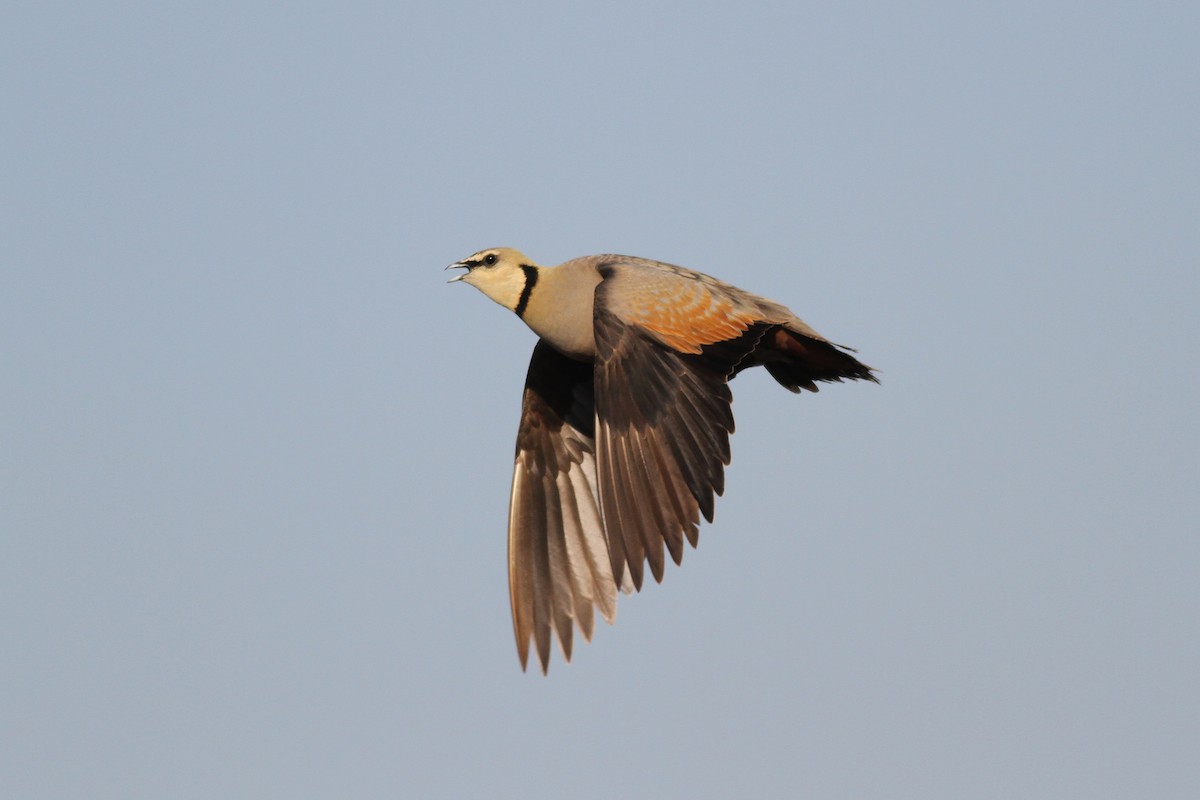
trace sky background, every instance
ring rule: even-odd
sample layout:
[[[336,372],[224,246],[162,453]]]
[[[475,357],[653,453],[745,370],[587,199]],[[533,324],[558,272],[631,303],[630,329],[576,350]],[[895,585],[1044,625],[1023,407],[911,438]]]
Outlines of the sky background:
[[[298,3],[8,3],[0,17],[0,795],[9,798],[216,798],[420,797],[1193,798],[1200,796],[1200,422],[1200,55],[1200,13],[1194,3],[1017,3]],[[737,429],[725,496],[682,567],[620,604],[619,621],[544,676],[519,670],[508,611],[505,530],[513,443],[533,333],[470,287],[445,285],[444,265],[489,246],[515,246],[545,265],[604,251],[682,263],[779,301],[880,370],[882,385],[840,384],[797,398],[753,372],[734,382]]]

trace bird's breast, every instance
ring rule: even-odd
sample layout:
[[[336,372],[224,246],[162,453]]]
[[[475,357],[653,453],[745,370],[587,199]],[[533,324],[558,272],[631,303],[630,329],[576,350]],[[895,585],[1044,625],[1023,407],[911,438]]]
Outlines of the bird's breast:
[[[531,319],[529,314],[524,318],[528,325],[538,336],[563,354],[578,360],[587,361],[594,359],[596,352],[596,346],[590,306],[585,313],[558,314],[551,316]]]
[[[600,279],[597,273],[574,270],[567,271],[559,267],[542,271],[530,297],[522,319],[541,338],[560,352],[578,360],[589,361],[595,357],[596,351],[593,316],[595,288]]]

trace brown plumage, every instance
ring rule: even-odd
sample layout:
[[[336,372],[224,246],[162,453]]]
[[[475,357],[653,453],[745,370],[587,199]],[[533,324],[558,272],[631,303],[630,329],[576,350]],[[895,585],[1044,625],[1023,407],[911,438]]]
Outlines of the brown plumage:
[[[853,379],[876,381],[871,370],[843,348],[824,339],[785,307],[698,272],[650,260],[616,255],[589,256],[551,268],[537,266],[513,249],[485,250],[453,265],[468,271],[452,280],[465,280],[520,316],[540,336],[529,366],[517,439],[509,524],[509,574],[514,630],[523,669],[532,639],[543,671],[548,669],[552,635],[557,637],[565,659],[570,660],[574,624],[590,641],[595,609],[610,623],[615,619],[617,587],[627,592],[641,588],[646,563],[656,581],[662,581],[666,553],[679,565],[686,541],[696,547],[701,516],[711,523],[715,498],[724,492],[724,467],[730,463],[729,437],[734,428],[728,381],[745,368],[761,366],[790,391],[817,391],[817,383]]]

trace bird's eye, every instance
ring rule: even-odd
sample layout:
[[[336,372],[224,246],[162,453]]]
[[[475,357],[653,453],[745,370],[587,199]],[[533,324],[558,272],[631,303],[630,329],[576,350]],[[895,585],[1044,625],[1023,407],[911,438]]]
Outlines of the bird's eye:
[[[483,260],[485,265],[491,266],[496,264],[498,259],[495,254],[488,254]]]

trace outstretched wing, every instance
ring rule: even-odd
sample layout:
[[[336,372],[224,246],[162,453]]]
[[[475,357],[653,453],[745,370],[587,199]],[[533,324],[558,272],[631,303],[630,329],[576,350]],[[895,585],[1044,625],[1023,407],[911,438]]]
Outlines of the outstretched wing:
[[[616,589],[599,511],[594,442],[593,365],[571,360],[540,340],[534,349],[527,376],[517,441],[509,524],[509,579],[514,631],[523,670],[527,663],[530,638],[534,641],[543,673],[549,666],[551,631],[556,634],[565,658],[570,660],[574,620],[587,641],[593,632],[593,605],[610,624],[616,614]]]
[[[731,301],[718,283],[697,274],[660,265],[613,263],[600,266],[603,279],[597,288],[594,316],[597,355],[595,370],[596,435],[600,501],[614,576],[621,583],[627,570],[636,589],[641,587],[645,561],[657,582],[663,579],[664,545],[677,565],[682,559],[684,538],[696,546],[700,516],[712,521],[714,497],[724,491],[724,466],[730,462],[729,436],[734,428],[728,379],[768,329],[749,308]]]

